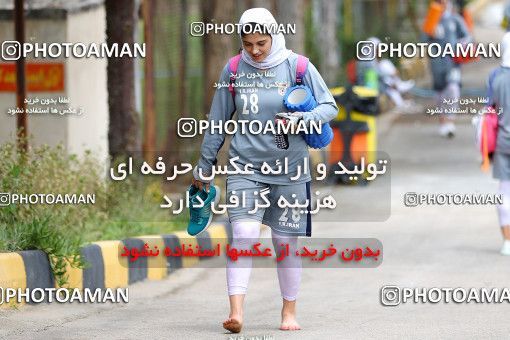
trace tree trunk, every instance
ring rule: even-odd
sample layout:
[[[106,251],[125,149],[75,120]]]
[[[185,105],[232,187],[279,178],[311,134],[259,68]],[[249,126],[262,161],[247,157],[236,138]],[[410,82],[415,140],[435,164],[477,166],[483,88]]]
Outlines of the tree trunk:
[[[187,87],[188,87],[187,71],[188,59],[188,46],[187,41],[189,33],[188,29],[189,25],[188,16],[189,11],[188,10],[187,0],[180,0],[178,9],[180,18],[179,29],[179,44],[180,48],[179,52],[178,77],[178,112],[168,112],[170,124],[168,124],[166,140],[166,151],[168,152],[167,159],[169,164],[174,164],[181,160],[180,153],[181,155],[182,150],[187,157],[190,149],[186,149],[186,144],[183,151],[180,142],[179,144],[176,128],[177,121],[181,118],[190,116],[189,111]]]
[[[108,136],[110,155],[114,158],[119,156],[134,155],[135,152],[140,151],[139,118],[135,108],[134,63],[134,58],[122,57],[124,58],[109,58],[107,69],[107,79],[109,114],[110,119]],[[115,43],[122,44],[127,43],[132,47],[134,43],[134,34],[136,25],[135,10],[135,0],[129,0],[119,1],[117,0],[105,0],[106,18],[106,28],[107,44],[110,46]]]
[[[188,34],[188,23],[187,19],[188,15],[187,0],[181,0],[180,5],[181,16],[180,29],[180,43],[179,66],[179,99],[180,117],[188,117],[189,115],[188,109],[187,92],[187,76],[186,72],[187,68],[188,50],[187,42]]]
[[[337,29],[339,13],[338,10],[338,0],[332,0],[330,1],[323,1],[320,3],[321,13],[320,17],[322,22],[321,28],[318,32],[319,36],[320,46],[327,46],[327,48],[323,48],[322,50],[319,69],[327,85],[331,87],[338,84],[339,80],[340,57],[339,52],[337,36]]]
[[[352,0],[345,0],[343,3],[343,24],[344,36],[347,40],[351,40],[352,39],[354,34],[353,33],[354,28],[353,23],[353,15]]]
[[[252,6],[247,8],[264,8],[268,9],[275,17],[275,15],[277,9],[276,0],[254,0],[250,2],[252,2]]]
[[[352,13],[346,15],[351,15],[352,28],[353,38],[357,40],[366,40],[367,30],[367,26],[365,23],[365,13],[364,8],[365,2],[360,1],[350,0],[351,2]],[[368,21],[369,23],[372,21]]]
[[[417,6],[416,1],[414,0],[409,0],[407,4],[407,16],[411,22],[411,25],[415,34],[415,36],[419,38],[421,35],[421,30],[418,23]]]
[[[203,40],[204,84],[204,112],[208,113],[215,90],[213,86],[218,80],[221,71],[228,60],[237,50],[234,46],[230,35],[224,34],[224,35],[212,33],[204,36]],[[232,22],[234,10],[234,1],[209,0],[201,2],[202,8],[202,16],[205,23],[215,22],[216,23],[227,23]],[[239,39],[237,47],[242,47]]]
[[[275,17],[278,24],[295,24],[296,30],[296,34],[289,34],[285,36],[287,47],[297,53],[301,54],[305,54],[305,35],[304,12],[303,10],[304,6],[303,0],[296,0],[292,1],[284,0],[277,0],[276,4],[277,6],[277,12]]]
[[[144,115],[143,155],[145,161],[152,165],[155,161],[156,143],[156,123],[155,100],[154,61],[154,24],[153,20],[155,12],[155,2],[152,0],[143,0],[144,39],[146,44],[147,54],[145,60],[144,75],[145,87],[144,96],[145,100]]]

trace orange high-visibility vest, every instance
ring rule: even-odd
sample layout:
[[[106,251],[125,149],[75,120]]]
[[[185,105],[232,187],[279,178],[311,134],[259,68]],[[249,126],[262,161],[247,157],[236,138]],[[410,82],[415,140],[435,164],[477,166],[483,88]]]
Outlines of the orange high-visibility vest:
[[[436,28],[441,19],[443,13],[445,9],[442,5],[436,2],[432,2],[429,7],[429,9],[424,21],[422,30],[428,35],[434,37]]]

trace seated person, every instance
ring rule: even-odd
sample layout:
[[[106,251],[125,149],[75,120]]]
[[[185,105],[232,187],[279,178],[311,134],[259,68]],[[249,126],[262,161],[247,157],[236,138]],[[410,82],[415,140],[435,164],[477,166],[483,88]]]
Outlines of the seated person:
[[[381,93],[384,93],[393,101],[397,108],[402,109],[408,109],[414,105],[410,102],[403,99],[402,95],[410,90],[414,87],[415,83],[413,80],[404,81],[400,79],[398,71],[392,62],[388,59],[380,59],[377,64],[377,69],[379,77],[379,86]]]

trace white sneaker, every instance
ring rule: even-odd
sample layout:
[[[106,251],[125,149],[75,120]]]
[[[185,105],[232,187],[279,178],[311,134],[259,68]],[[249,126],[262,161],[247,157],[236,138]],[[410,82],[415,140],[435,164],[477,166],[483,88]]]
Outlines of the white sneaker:
[[[505,240],[502,247],[500,251],[501,254],[506,256],[510,256],[510,240]]]
[[[397,90],[402,93],[405,93],[412,89],[415,85],[415,84],[414,80],[409,80],[405,81],[401,81],[396,83]]]
[[[453,122],[448,122],[441,124],[439,129],[439,133],[442,137],[449,138],[453,138],[455,135],[456,128]]]
[[[396,110],[403,114],[417,114],[422,112],[422,107],[412,100],[404,100],[400,106],[396,106]]]

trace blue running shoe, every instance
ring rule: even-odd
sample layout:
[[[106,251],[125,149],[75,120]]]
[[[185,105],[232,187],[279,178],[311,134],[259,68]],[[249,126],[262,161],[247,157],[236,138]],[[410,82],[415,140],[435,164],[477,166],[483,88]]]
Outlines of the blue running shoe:
[[[188,188],[189,196],[189,201],[190,219],[188,225],[187,231],[191,236],[195,236],[205,230],[211,223],[213,216],[211,209],[212,201],[216,205],[219,203],[220,193],[218,186],[211,185],[208,192],[199,189],[192,185]],[[192,207],[200,204],[200,200],[204,202],[203,207],[199,208]]]

